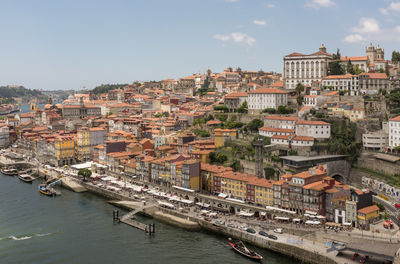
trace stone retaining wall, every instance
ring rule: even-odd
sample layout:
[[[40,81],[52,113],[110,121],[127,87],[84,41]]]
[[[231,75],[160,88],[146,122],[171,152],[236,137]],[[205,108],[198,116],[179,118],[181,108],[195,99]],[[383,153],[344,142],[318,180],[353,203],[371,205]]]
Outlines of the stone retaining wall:
[[[298,247],[282,243],[271,240],[267,240],[256,236],[249,233],[238,230],[229,228],[222,226],[215,226],[212,224],[205,221],[200,221],[199,223],[204,229],[218,233],[227,236],[245,241],[256,246],[274,251],[296,259],[302,263],[323,264],[321,263],[330,264],[335,264],[335,261],[325,256],[309,251],[302,249]]]

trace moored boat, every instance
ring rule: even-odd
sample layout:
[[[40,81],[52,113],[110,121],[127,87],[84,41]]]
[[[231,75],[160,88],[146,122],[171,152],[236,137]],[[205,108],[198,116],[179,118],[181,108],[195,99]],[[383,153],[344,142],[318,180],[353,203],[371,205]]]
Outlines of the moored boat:
[[[8,168],[3,168],[1,171],[1,173],[5,175],[10,176],[18,175],[18,170],[17,170],[13,168],[7,169]]]
[[[264,258],[263,257],[254,251],[250,250],[246,247],[242,241],[238,240],[234,240],[231,238],[229,238],[228,241],[229,245],[237,252],[251,259],[260,261]]]
[[[35,179],[35,178],[28,174],[20,174],[18,177],[20,180],[28,183],[32,183]]]
[[[49,186],[45,184],[40,184],[39,187],[39,191],[40,193],[45,195],[48,196],[56,196],[57,194],[57,193],[54,189]]]

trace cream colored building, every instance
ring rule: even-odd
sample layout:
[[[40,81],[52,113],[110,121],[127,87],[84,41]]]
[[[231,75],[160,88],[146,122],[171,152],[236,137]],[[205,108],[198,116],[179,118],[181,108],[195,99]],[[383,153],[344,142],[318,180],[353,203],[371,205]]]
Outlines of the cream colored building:
[[[326,47],[322,44],[318,52],[307,55],[295,52],[288,55],[284,57],[284,84],[285,88],[293,90],[299,82],[305,85],[310,85],[316,81],[321,81],[322,78],[328,75],[328,67],[329,63],[332,59],[332,55],[326,52]]]

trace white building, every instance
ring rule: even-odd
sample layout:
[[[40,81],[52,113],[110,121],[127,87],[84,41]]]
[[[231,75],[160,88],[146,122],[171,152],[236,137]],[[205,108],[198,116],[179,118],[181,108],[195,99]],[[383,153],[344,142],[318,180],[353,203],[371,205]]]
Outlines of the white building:
[[[238,109],[244,102],[248,100],[248,93],[246,92],[234,92],[227,94],[224,98],[224,104],[228,107],[229,111],[234,111]]]
[[[289,140],[291,145],[292,146],[307,146],[311,147],[314,143],[314,138],[310,137],[298,136],[290,136],[276,135],[272,137],[271,138],[271,144],[284,145],[289,146]]]
[[[378,131],[369,133],[365,133],[362,135],[363,141],[363,145],[364,149],[371,150],[376,150],[378,151],[383,150],[388,146],[389,138],[388,134],[381,130],[382,131]]]
[[[306,106],[316,107],[318,104],[317,105],[318,100],[318,96],[316,95],[306,95],[304,96],[303,105]]]
[[[387,90],[389,85],[389,81],[387,76],[386,73],[361,73],[359,76],[359,90],[361,94],[378,94],[379,90]]]
[[[346,67],[349,61],[351,62],[353,66],[357,66],[360,70],[367,72],[368,70],[369,61],[368,56],[359,56],[349,57],[345,56],[347,57],[341,57],[341,63],[344,68]]]
[[[260,113],[263,109],[270,108],[277,109],[280,105],[286,106],[288,102],[288,92],[279,89],[273,88],[266,88],[262,87],[252,91],[248,92],[248,101],[247,99],[248,107],[248,112],[251,114]]]
[[[308,55],[303,54],[295,52],[288,55],[284,57],[284,84],[286,89],[294,89],[298,83],[302,83],[304,85],[311,85],[312,82],[319,81],[324,77],[328,75],[328,67],[329,63],[332,59],[332,54],[327,53],[324,45],[322,44],[318,52]]]
[[[327,76],[322,79],[322,86],[328,87],[329,88],[333,91],[348,91],[348,95],[355,96],[355,95],[359,95],[359,77],[356,75],[346,74],[344,75],[333,75]]]
[[[394,148],[400,146],[400,116],[398,116],[389,120],[389,147],[393,149]]]
[[[293,129],[272,128],[270,128],[272,127],[261,127],[259,130],[259,135],[267,137],[271,137],[275,135],[286,135],[284,136],[294,135],[295,130]]]
[[[296,122],[296,135],[298,136],[311,137],[319,139],[325,139],[330,138],[331,132],[331,124],[326,122],[320,121],[314,121],[300,120]]]
[[[298,117],[288,116],[266,116],[264,120],[264,127],[276,128],[287,129],[295,129],[295,125],[298,120]]]

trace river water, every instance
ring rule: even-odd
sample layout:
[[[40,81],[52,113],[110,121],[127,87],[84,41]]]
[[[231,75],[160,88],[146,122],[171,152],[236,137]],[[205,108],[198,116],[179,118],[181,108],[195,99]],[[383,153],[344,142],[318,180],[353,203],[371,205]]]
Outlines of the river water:
[[[123,224],[114,224],[112,220],[112,211],[117,208],[108,204],[104,198],[90,193],[75,193],[65,189],[60,189],[62,195],[54,198],[43,196],[37,190],[38,180],[32,184],[23,183],[16,177],[7,176],[0,174],[0,263],[42,263],[86,263],[153,263],[170,264],[190,263],[194,264],[203,263],[255,263],[232,251],[227,244],[226,238],[203,232],[190,232],[147,218],[138,216],[141,221],[149,223],[154,221],[156,228],[156,234],[150,237],[142,231]],[[292,259],[266,250],[256,249],[264,258],[264,263],[273,264],[280,264],[293,263]],[[120,209],[120,215],[128,212]]]

